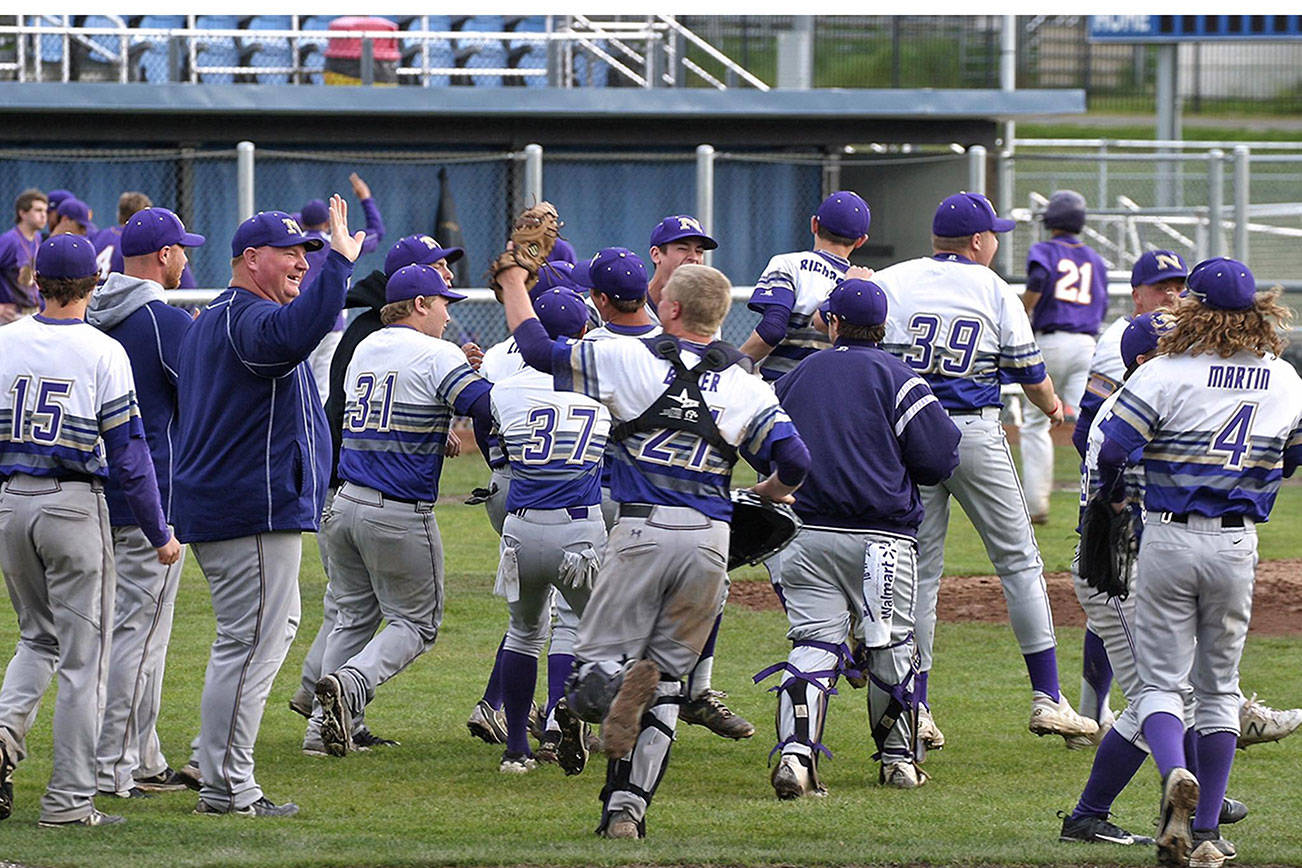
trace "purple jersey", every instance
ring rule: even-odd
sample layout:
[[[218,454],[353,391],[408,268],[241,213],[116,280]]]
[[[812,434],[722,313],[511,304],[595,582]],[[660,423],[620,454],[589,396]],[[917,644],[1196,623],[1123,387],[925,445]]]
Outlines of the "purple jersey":
[[[0,304],[13,304],[26,308],[39,307],[38,293],[34,281],[32,267],[42,237],[38,234],[30,241],[23,236],[17,226],[0,235]]]
[[[1060,331],[1096,335],[1108,308],[1106,265],[1094,250],[1073,236],[1062,236],[1033,244],[1027,256],[1028,291],[1041,293],[1031,313],[1032,329],[1039,334]]]

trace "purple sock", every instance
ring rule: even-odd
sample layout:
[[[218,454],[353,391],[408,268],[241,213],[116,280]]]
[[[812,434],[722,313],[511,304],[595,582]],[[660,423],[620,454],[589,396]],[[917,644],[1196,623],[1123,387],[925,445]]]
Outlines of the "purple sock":
[[[1102,717],[1104,700],[1110,689],[1113,672],[1103,640],[1096,634],[1088,630],[1084,633],[1082,676],[1094,692],[1096,707],[1092,709],[1082,707],[1080,711],[1096,720]]]
[[[1237,742],[1236,733],[1220,731],[1199,736],[1197,750],[1201,773],[1198,777],[1200,788],[1199,800],[1193,828],[1199,830],[1213,830],[1219,826],[1219,817],[1226,791]]]
[[[1191,728],[1186,730],[1184,736],[1185,766],[1195,777],[1199,777],[1200,766],[1198,760],[1198,747],[1199,737],[1195,729]]]
[[[1098,747],[1089,777],[1072,817],[1091,816],[1105,817],[1110,813],[1114,800],[1139,770],[1148,754],[1124,738],[1113,729],[1108,732]]]
[[[1055,648],[1050,648],[1043,651],[1024,655],[1033,690],[1048,696],[1057,703],[1060,699],[1058,671]]]
[[[923,671],[917,673],[915,677],[915,699],[918,704],[929,707],[927,695],[928,687],[928,679],[929,671]]]
[[[530,753],[528,737],[528,719],[537,677],[538,658],[504,649],[502,655],[501,678],[508,732],[507,751],[514,754]]]
[[[546,715],[550,715],[557,702],[564,696],[564,690],[566,682],[573,668],[574,656],[567,654],[549,654],[547,660],[548,696],[547,702]]]
[[[496,652],[494,665],[484,692],[482,699],[495,709],[501,709],[503,704],[503,696],[501,678],[501,669],[504,650],[505,634]]]
[[[714,656],[716,643],[722,620],[722,611],[715,620],[710,634],[698,658],[698,663]],[[695,673],[689,673],[687,681],[687,689],[684,695],[692,698],[698,691],[694,689],[692,675]]]
[[[1156,712],[1146,717],[1142,725],[1143,733],[1151,751],[1155,763],[1163,779],[1175,768],[1186,766],[1184,747],[1184,729],[1182,720],[1167,712]]]

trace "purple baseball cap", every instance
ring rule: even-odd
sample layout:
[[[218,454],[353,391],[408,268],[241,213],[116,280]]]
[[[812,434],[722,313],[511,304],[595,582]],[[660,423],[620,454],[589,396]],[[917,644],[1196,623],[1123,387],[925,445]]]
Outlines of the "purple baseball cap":
[[[68,199],[75,198],[73,193],[66,189],[59,188],[51,191],[47,194],[48,207],[50,211],[57,212],[59,204]]]
[[[176,245],[190,248],[202,246],[206,240],[203,235],[187,232],[180,218],[168,208],[152,207],[139,211],[126,222],[121,233],[120,249],[123,256],[128,257],[152,253],[167,246]]]
[[[403,237],[392,246],[385,257],[384,270],[386,276],[391,276],[402,267],[414,264],[428,265],[445,258],[449,264],[462,258],[464,251],[459,247],[444,248],[431,235],[417,234]]]
[[[329,216],[328,206],[323,199],[313,199],[304,204],[300,212],[301,221],[304,225],[313,226],[328,222]]]
[[[718,245],[717,241],[708,235],[698,219],[689,215],[673,215],[664,218],[650,233],[650,247],[659,247],[686,238],[702,238],[703,247],[708,250],[717,249]]]
[[[324,248],[324,240],[306,236],[298,222],[288,213],[281,211],[267,211],[258,213],[242,222],[236,230],[231,243],[232,257],[240,257],[245,249],[266,246],[281,248],[302,245],[310,252]]]
[[[831,194],[820,204],[815,215],[821,227],[836,235],[846,238],[856,239],[867,235],[870,227],[871,217],[869,206],[858,194],[852,191],[844,190]]]
[[[577,264],[573,269],[572,276],[575,284],[595,289],[619,300],[633,300],[646,296],[648,280],[645,265],[637,255],[627,248],[609,247],[598,252],[591,260]]]
[[[1245,310],[1254,306],[1256,291],[1256,281],[1248,267],[1241,262],[1225,257],[1216,257],[1197,264],[1191,271],[1187,280],[1187,291],[1207,307],[1222,310]]]
[[[1153,312],[1139,315],[1133,319],[1123,332],[1120,343],[1120,349],[1123,361],[1127,369],[1136,365],[1138,355],[1151,354],[1156,348],[1160,336],[1170,329],[1172,323],[1169,314],[1162,312]]]
[[[1078,233],[1083,229],[1086,218],[1086,201],[1080,193],[1072,190],[1062,190],[1052,193],[1042,218],[1045,226],[1052,229],[1058,229],[1072,233]]]
[[[92,234],[98,231],[96,225],[92,222],[89,207],[85,202],[70,196],[62,201],[58,211],[60,218],[68,217],[85,228],[87,232]]]
[[[833,289],[828,298],[819,308],[825,319],[831,314],[852,325],[872,326],[884,323],[887,316],[887,300],[884,291],[876,284],[867,280],[853,278],[844,280]]]
[[[556,262],[564,262],[572,265],[576,263],[577,259],[577,255],[575,249],[571,243],[562,238],[558,238],[550,255],[549,261]]]
[[[430,265],[420,264],[412,264],[401,268],[388,278],[385,296],[387,304],[421,296],[442,296],[448,299],[450,303],[465,299],[466,296],[452,291],[437,270]]]
[[[589,311],[580,295],[572,289],[564,288],[554,288],[539,295],[533,302],[534,311],[550,337],[554,340],[563,337],[579,337],[589,320]]]
[[[85,236],[62,234],[50,238],[41,244],[37,252],[35,263],[35,271],[38,276],[53,279],[73,279],[84,278],[97,274],[99,270],[94,246]]]
[[[1132,287],[1154,284],[1172,278],[1187,278],[1189,273],[1185,262],[1179,254],[1168,250],[1154,250],[1143,253],[1135,262],[1132,269],[1131,282]]]
[[[538,281],[530,291],[531,300],[535,300],[543,294],[557,288],[566,288],[579,292],[578,286],[575,282],[573,276],[575,265],[564,261],[551,261],[543,264],[538,273]]]
[[[932,231],[935,236],[959,238],[987,231],[1006,232],[1015,228],[1015,221],[998,217],[994,207],[985,195],[964,192],[947,197],[940,203],[933,218]]]

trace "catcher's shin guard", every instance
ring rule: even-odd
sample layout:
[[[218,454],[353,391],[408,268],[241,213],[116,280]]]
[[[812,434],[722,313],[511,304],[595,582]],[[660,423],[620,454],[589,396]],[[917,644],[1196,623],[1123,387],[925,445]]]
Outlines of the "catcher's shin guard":
[[[871,649],[868,653],[869,671],[868,709],[872,736],[877,749],[872,759],[885,761],[906,759],[922,760],[917,737],[917,706],[914,695],[918,659],[912,633],[902,640],[882,648]]]
[[[606,661],[576,661],[565,687],[565,695],[571,712],[585,722],[600,724],[623,683],[624,669],[620,661]]]
[[[600,797],[603,803],[602,819],[596,833],[603,835],[613,813],[625,810],[638,823],[639,837],[645,837],[645,817],[646,811],[666,771],[682,698],[682,681],[662,678],[657,687],[655,697],[642,717],[642,728],[632,751],[625,757],[608,760],[606,781]]]
[[[814,788],[819,786],[817,775],[818,753],[832,756],[821,741],[826,714],[828,696],[836,692],[835,687],[841,661],[849,651],[845,646],[813,640],[793,640],[793,647],[787,661],[768,668],[754,676],[756,683],[779,671],[786,671],[789,675],[781,684],[771,690],[779,694],[775,718],[778,742],[769,754],[790,753],[808,758]]]

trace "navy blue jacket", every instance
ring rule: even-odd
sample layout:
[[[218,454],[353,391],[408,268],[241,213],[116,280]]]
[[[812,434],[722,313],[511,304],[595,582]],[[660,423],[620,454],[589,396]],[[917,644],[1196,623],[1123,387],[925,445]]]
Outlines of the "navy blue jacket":
[[[776,382],[775,392],[811,452],[810,472],[796,495],[795,511],[808,526],[880,531],[915,537],[923,512],[917,485],[938,483],[948,478],[957,466],[960,433],[923,380],[905,364],[873,343],[839,338],[834,347],[811,354]]]
[[[326,420],[312,374],[305,361],[342,311],[352,263],[331,250],[319,279],[307,286],[299,297],[282,306],[235,286],[228,288],[201,312],[183,341],[178,380],[181,420],[174,482],[173,516],[177,537],[184,542],[224,540],[271,531],[317,530],[328,489],[331,449]]]

